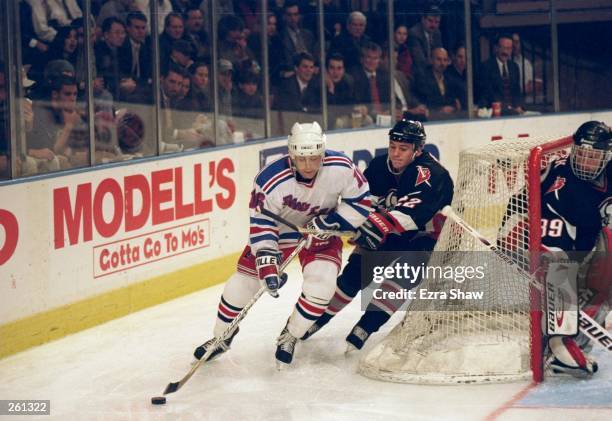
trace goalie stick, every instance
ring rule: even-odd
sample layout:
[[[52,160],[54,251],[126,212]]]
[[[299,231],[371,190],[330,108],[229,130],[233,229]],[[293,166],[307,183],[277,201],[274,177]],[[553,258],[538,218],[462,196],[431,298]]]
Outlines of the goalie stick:
[[[255,295],[245,306],[220,336],[216,337],[214,341],[203,356],[194,364],[186,375],[178,382],[169,383],[165,389],[163,395],[173,393],[180,389],[194,374],[203,362],[205,362],[218,346],[224,340],[230,335],[244,318],[249,310],[264,293],[266,289],[265,287],[261,287]],[[282,273],[295,256],[297,256],[306,244],[306,239],[301,239],[300,241],[292,252],[281,264],[279,270]]]
[[[507,256],[497,246],[493,244],[472,227],[457,214],[451,207],[447,205],[442,209],[441,213],[450,218],[497,255],[497,256],[517,270],[523,276],[527,278],[530,284],[541,293],[543,291],[543,287],[533,280],[533,275],[520,267]],[[587,336],[592,341],[597,343],[607,350],[612,352],[612,335],[592,318],[582,310],[580,310],[579,327],[581,332]]]
[[[264,215],[278,222],[283,224],[292,229],[300,233],[305,234],[327,234],[337,236],[354,236],[356,232],[350,231],[324,230],[314,230],[297,226],[279,215],[276,214],[265,208],[260,208],[260,212]]]

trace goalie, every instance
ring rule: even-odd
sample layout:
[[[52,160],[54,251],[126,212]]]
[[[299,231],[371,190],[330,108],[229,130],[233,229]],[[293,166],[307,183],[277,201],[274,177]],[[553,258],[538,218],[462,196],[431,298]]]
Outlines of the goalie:
[[[612,260],[609,253],[612,248],[612,166],[610,162],[612,155],[612,131],[605,123],[596,121],[590,121],[581,125],[572,137],[574,142],[569,156],[553,160],[541,174],[541,216],[542,242],[545,262],[552,264],[570,255],[577,256],[579,266],[570,277],[575,289],[576,281],[578,290],[578,306],[599,324],[604,324],[609,305],[609,294],[612,277]],[[597,363],[587,355],[591,347],[589,339],[583,333],[571,335],[552,333],[548,330],[548,355],[546,361],[554,373],[565,373],[581,378],[590,376],[598,370]],[[514,243],[513,239],[523,229],[521,225],[525,215],[512,214],[508,212],[501,237],[507,242]],[[552,271],[547,270],[545,275],[548,283],[553,276]],[[549,307],[551,298],[549,290]]]

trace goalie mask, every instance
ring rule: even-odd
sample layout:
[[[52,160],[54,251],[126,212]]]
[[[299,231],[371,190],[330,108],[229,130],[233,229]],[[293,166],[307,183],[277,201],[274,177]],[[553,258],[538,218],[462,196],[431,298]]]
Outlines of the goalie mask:
[[[321,128],[317,122],[311,123],[295,123],[288,138],[288,145],[289,155],[293,158],[297,157],[318,156],[323,156],[325,152],[326,142],[326,137]]]
[[[602,122],[596,121],[590,121],[581,125],[573,136],[574,144],[572,148],[570,160],[572,170],[577,177],[583,180],[593,180],[597,178],[607,166],[612,157],[612,129]]]

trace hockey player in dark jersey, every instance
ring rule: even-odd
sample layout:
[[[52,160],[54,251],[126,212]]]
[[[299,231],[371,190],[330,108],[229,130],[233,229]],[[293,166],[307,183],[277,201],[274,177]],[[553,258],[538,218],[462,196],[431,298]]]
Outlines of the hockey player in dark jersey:
[[[543,247],[554,258],[564,257],[568,253],[581,261],[578,276],[578,300],[582,310],[602,325],[608,310],[608,298],[612,276],[612,263],[609,252],[612,247],[612,159],[612,130],[606,124],[596,121],[590,121],[581,125],[573,136],[574,144],[568,157],[559,158],[551,162],[544,171],[541,178],[541,222]],[[597,363],[585,354],[590,348],[589,339],[581,333],[576,336],[550,336],[547,341],[550,352],[547,362],[555,373],[567,373],[577,377],[587,377],[597,371]],[[500,238],[510,238],[523,229],[521,225],[525,215],[509,213]]]
[[[453,183],[447,170],[428,153],[422,150],[427,136],[421,123],[404,119],[396,124],[389,132],[389,153],[373,158],[364,174],[370,186],[370,191],[377,206],[376,211],[370,214],[367,221],[361,226],[354,240],[357,245],[342,273],[338,278],[336,292],[325,312],[301,339],[306,339],[323,326],[355,297],[359,291],[368,285],[362,285],[361,272],[362,250],[393,251],[429,251],[433,249],[437,237],[424,231],[426,226],[443,207],[451,203],[453,192]],[[373,298],[366,309],[365,313],[346,338],[350,349],[361,349],[368,337],[379,329],[393,314],[401,303]],[[390,282],[385,280],[380,288],[385,289],[384,284]]]

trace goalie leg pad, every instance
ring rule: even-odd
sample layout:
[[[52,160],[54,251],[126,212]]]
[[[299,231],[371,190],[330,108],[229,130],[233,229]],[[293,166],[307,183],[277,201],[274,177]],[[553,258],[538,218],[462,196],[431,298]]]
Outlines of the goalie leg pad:
[[[612,228],[604,227],[599,235],[593,253],[585,262],[580,269],[579,275],[581,283],[579,298],[580,305],[584,312],[601,325],[605,327],[605,321],[610,307],[609,298],[612,275]],[[584,349],[591,349],[591,343],[588,337],[582,333],[576,338],[576,342]]]
[[[302,337],[316,320],[323,314],[334,294],[335,288],[336,278],[338,274],[338,268],[336,264],[332,262],[323,260],[317,260],[304,267],[303,273],[304,279],[302,293],[295,306],[295,308],[288,321],[287,328],[291,335],[298,338]]]
[[[552,357],[550,363],[551,367],[555,373],[566,373],[579,378],[589,377],[598,370],[598,364],[593,360],[587,357],[578,345],[573,338],[564,336],[554,336],[549,339],[549,347],[552,353]]]

